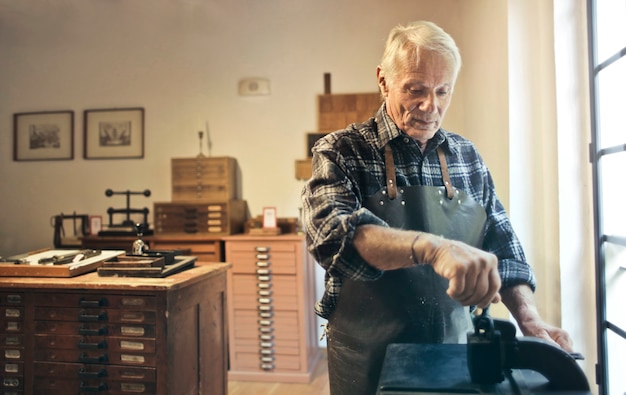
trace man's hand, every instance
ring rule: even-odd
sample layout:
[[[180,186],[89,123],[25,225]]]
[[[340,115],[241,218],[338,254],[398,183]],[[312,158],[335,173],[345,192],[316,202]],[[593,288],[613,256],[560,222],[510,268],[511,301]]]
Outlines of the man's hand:
[[[526,336],[536,337],[558,345],[568,352],[573,352],[573,342],[567,331],[548,324],[541,318],[535,305],[533,292],[528,285],[520,285],[502,290],[502,297],[503,301],[515,319],[522,332]]]
[[[501,280],[498,272],[497,257],[492,254],[473,247],[461,242],[445,239],[429,234],[424,233],[415,245],[414,253],[419,262],[430,264],[437,274],[449,280],[449,286],[446,294],[463,305],[476,305],[483,308],[490,304],[499,302],[501,298],[498,292],[501,285]]]

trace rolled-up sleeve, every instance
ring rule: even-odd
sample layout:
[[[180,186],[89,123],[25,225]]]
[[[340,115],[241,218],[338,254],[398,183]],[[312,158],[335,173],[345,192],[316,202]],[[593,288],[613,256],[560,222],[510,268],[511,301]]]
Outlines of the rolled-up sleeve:
[[[304,224],[309,252],[326,271],[328,276],[361,280],[374,280],[383,275],[381,271],[373,267],[363,260],[352,245],[355,229],[359,226],[365,224],[388,225],[361,205],[360,192],[355,184],[347,175],[345,164],[337,151],[325,150],[322,143],[314,151],[312,160],[313,174],[303,189],[302,195]]]

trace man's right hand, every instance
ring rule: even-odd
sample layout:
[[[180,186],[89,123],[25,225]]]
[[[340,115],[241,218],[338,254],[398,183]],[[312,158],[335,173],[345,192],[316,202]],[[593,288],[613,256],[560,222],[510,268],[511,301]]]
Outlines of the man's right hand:
[[[450,281],[446,294],[463,305],[475,305],[482,308],[490,304],[499,302],[501,298],[498,292],[501,286],[501,281],[498,271],[498,261],[495,255],[458,241],[445,239],[425,232],[415,244],[413,252],[418,261],[431,265],[436,273]]]

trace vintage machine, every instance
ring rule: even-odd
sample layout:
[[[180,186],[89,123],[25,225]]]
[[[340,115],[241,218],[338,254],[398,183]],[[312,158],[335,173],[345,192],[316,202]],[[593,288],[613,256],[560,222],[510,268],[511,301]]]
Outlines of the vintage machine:
[[[61,214],[50,217],[51,225],[54,229],[53,244],[55,248],[66,248],[81,247],[81,242],[80,237],[85,236],[89,234],[89,226],[88,215],[84,214],[78,214],[75,212],[71,214],[59,213]],[[68,227],[71,231],[65,232]]]
[[[126,195],[126,208],[116,208],[110,207],[106,210],[109,217],[108,227],[97,234],[100,236],[115,236],[132,235],[136,234],[136,225],[141,223],[143,231],[143,235],[148,235],[153,234],[153,230],[150,229],[148,219],[149,209],[146,207],[140,209],[132,208],[130,206],[130,199],[131,195],[143,195],[148,198],[151,194],[151,190],[147,189],[143,191],[132,191],[128,190],[124,191],[114,191],[111,189],[107,189],[104,194],[108,197],[115,195]],[[120,222],[115,223],[112,217],[116,214],[123,214],[126,218]],[[130,217],[134,214],[141,214],[143,218],[141,222],[138,222]]]
[[[575,353],[571,354],[558,347],[540,339],[528,337],[516,337],[516,327],[509,321],[492,319],[487,309],[474,318],[474,332],[468,334],[468,344],[392,344],[388,346],[379,382],[378,395],[457,394],[529,394],[591,395],[590,388],[584,373],[577,363],[576,359],[582,359],[582,355]]]

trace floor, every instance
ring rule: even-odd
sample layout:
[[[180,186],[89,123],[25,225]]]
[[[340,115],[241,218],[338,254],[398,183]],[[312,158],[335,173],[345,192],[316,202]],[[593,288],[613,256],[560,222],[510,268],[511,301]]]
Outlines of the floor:
[[[314,372],[311,382],[307,384],[273,383],[255,382],[231,381],[228,384],[228,395],[321,395],[329,395],[329,388],[327,372],[327,361],[324,353],[318,364]]]

